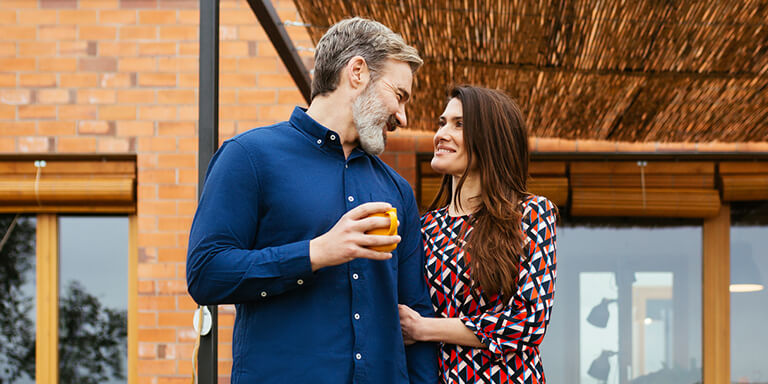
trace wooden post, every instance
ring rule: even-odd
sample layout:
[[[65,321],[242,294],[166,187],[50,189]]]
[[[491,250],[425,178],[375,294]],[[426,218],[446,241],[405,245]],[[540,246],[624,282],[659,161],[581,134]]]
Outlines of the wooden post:
[[[729,290],[730,280],[730,208],[727,204],[722,206],[718,215],[704,221],[702,235],[703,239],[702,254],[702,340],[703,370],[702,375],[704,384],[723,384],[730,383],[730,294]]]

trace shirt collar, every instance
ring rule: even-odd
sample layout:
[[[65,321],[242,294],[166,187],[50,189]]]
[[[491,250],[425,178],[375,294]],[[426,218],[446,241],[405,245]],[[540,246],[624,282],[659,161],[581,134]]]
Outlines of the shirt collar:
[[[319,123],[307,114],[305,108],[296,106],[288,122],[315,144],[324,147],[329,145],[333,148],[338,147],[339,151],[341,148],[341,140],[338,134]],[[356,152],[365,153],[359,146],[354,149],[352,153],[356,155]]]

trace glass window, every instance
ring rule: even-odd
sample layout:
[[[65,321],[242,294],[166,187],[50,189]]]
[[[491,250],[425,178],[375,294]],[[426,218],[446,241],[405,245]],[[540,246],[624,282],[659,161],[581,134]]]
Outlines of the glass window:
[[[768,318],[768,267],[768,224],[754,222],[736,223],[731,227],[731,282],[730,287],[731,319],[731,379],[733,383],[768,383],[768,369],[765,349],[768,344],[768,333],[764,328]]]
[[[0,383],[34,383],[35,370],[36,288],[36,221],[34,217],[11,214],[0,214]]]
[[[667,227],[641,226],[627,226],[623,223],[592,224],[562,224],[559,228],[557,241],[558,257],[555,303],[548,331],[541,347],[544,370],[548,383],[607,383],[624,384],[662,383],[691,384],[701,381],[701,226],[685,224]]]
[[[59,217],[59,264],[60,268],[59,321],[59,374],[61,383],[126,383],[127,341],[128,246],[129,222],[127,217],[89,217]]]

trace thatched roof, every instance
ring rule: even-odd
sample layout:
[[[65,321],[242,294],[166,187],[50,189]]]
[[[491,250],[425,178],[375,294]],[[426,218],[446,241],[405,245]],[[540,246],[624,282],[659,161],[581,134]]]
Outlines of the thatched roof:
[[[315,43],[329,26],[344,17],[359,16],[378,20],[400,33],[423,54],[425,65],[416,77],[414,102],[409,109],[411,128],[433,130],[444,105],[446,90],[452,83],[471,83],[505,90],[523,107],[532,134],[541,137],[648,142],[768,141],[768,0],[700,1],[692,0],[658,1],[446,0],[294,0]]]

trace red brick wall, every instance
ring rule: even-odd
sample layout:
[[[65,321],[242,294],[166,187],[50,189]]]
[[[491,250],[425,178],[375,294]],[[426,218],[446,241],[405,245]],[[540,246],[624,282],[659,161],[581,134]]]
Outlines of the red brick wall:
[[[188,231],[196,205],[197,162],[198,0],[1,0],[0,5],[0,153],[136,153],[138,161],[139,331],[139,383],[188,383],[192,368],[192,353],[195,334],[190,325],[195,304],[186,293],[185,260]],[[286,119],[295,105],[305,103],[245,0],[221,0],[220,91],[220,131],[222,140],[251,128]],[[220,374],[227,383],[231,365],[231,332],[234,319],[233,307],[223,307],[220,316]],[[300,20],[292,1],[272,1],[282,20]],[[286,27],[297,46],[313,46],[305,30],[298,27]],[[303,53],[311,66],[311,54]]]

